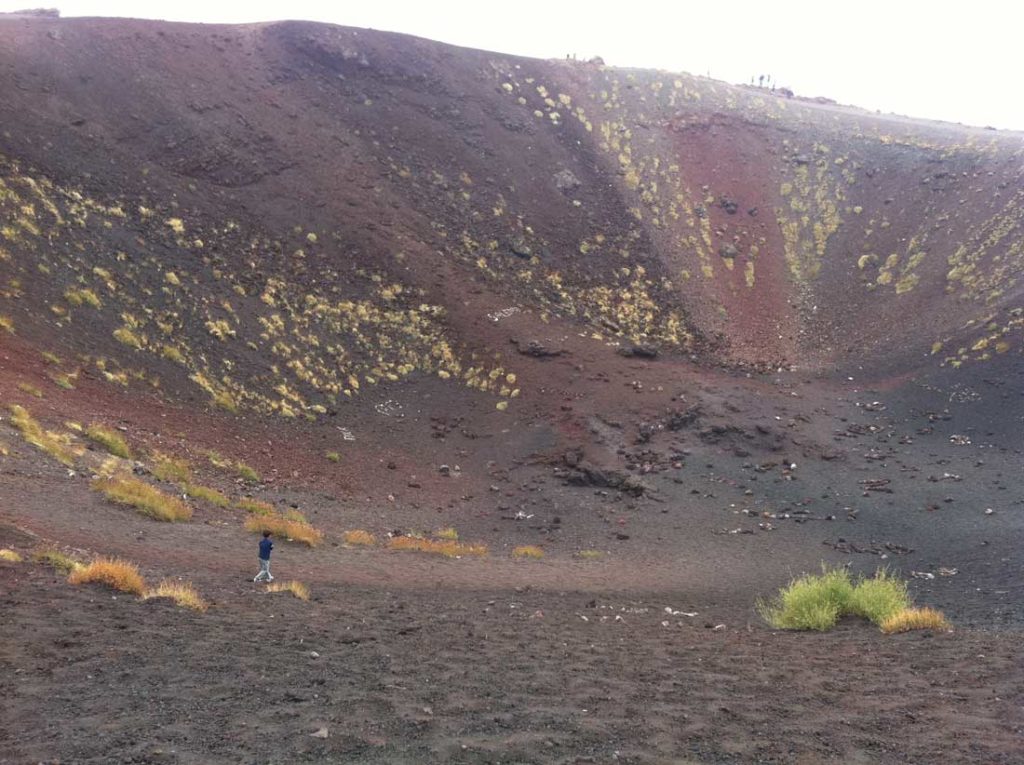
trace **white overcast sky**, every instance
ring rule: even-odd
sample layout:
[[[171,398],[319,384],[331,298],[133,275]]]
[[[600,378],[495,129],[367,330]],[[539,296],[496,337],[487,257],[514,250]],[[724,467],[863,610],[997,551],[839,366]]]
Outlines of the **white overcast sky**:
[[[602,56],[609,65],[659,68],[709,75],[730,82],[749,82],[752,75],[771,74],[777,83],[805,96],[827,96],[843,103],[905,115],[1024,131],[1024,61],[1024,4],[1013,0],[974,0],[967,2],[904,0],[778,0],[774,2],[741,0],[655,2],[651,0],[507,0],[503,2],[455,0],[397,0],[241,2],[237,0],[43,0],[39,5],[57,5],[64,16],[125,16],[195,22],[234,23],[293,18],[409,33],[464,46],[537,57]],[[0,0],[0,11],[32,7],[32,0]]]

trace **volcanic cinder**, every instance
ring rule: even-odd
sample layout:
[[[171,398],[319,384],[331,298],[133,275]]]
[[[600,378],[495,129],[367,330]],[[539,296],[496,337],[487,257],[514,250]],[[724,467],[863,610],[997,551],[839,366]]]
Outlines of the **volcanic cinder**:
[[[26,560],[0,563],[0,762],[650,763],[685,762],[1024,762],[1021,370],[1024,322],[1024,135],[873,114],[855,108],[677,73],[611,68],[598,61],[543,61],[459,48],[401,35],[298,22],[243,26],[204,26],[31,14],[0,17],[0,545]],[[944,610],[955,630],[888,636],[857,620],[822,635],[771,631],[753,604],[823,562],[869,573],[881,565],[908,579],[915,602]],[[148,581],[188,579],[211,603],[204,613],[67,582],[63,573],[28,559],[48,547],[84,561],[103,554],[135,561]],[[255,586],[257,526],[286,516],[324,532],[322,544],[275,543],[274,575],[310,586],[310,602]],[[163,524],[93,490],[98,474],[140,480],[186,502],[192,520]],[[472,544],[449,557],[395,550],[395,541]],[[124,439],[131,458],[117,458],[97,424]]]

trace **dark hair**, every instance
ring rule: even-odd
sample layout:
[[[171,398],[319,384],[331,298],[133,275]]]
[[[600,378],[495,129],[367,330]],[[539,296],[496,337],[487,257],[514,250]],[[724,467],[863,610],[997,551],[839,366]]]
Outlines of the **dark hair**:
[[[272,533],[272,532],[268,530],[263,532],[263,537],[266,538],[270,537]]]

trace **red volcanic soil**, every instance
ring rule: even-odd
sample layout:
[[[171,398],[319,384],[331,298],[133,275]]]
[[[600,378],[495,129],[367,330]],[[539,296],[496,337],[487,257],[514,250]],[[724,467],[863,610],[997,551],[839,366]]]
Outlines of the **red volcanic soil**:
[[[0,762],[738,763],[1024,762],[1021,449],[1020,348],[1024,186],[1019,135],[883,117],[683,75],[510,57],[395,35],[296,22],[236,27],[0,16],[0,546],[26,559],[0,563]],[[755,602],[824,562],[867,574],[882,566],[907,579],[914,602],[943,610],[954,630],[890,636],[853,619],[824,634],[774,632],[757,616]],[[119,430],[134,454],[114,468],[178,496],[185,488],[153,475],[160,453],[189,461],[195,483],[222,491],[229,507],[186,496],[192,520],[164,524],[107,501],[89,487],[110,457],[82,431],[95,422]],[[50,546],[84,560],[109,554],[135,561],[149,582],[190,580],[211,605],[203,614],[68,581],[31,557]],[[314,549],[277,539],[273,572],[311,587],[309,603],[253,585],[257,536],[244,529],[243,496],[301,513],[326,536]],[[446,528],[489,552],[450,559],[388,549],[392,536],[433,536]],[[30,444],[11,422],[16,404],[75,452],[67,466]],[[346,545],[349,530],[373,533],[372,547]],[[514,555],[522,545],[541,549],[539,560]]]

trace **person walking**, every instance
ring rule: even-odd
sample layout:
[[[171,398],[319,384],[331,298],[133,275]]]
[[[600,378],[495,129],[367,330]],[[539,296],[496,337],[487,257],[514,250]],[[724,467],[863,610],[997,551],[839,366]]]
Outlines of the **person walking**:
[[[258,582],[263,581],[272,582],[274,578],[270,572],[270,560],[273,543],[270,538],[273,532],[268,531],[263,531],[263,538],[259,543],[259,554],[260,570],[258,574],[254,577],[253,582]]]

